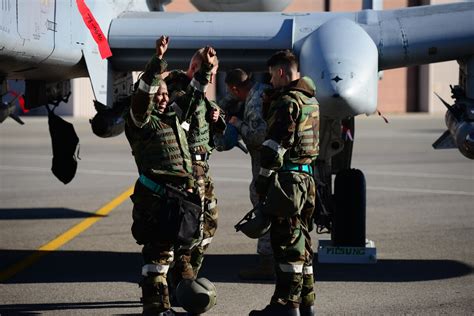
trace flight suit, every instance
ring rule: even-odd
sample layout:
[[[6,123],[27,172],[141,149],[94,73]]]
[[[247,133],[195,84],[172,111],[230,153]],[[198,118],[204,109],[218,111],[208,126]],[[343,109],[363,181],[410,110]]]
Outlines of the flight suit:
[[[211,153],[215,146],[213,140],[215,134],[222,134],[225,129],[225,122],[221,116],[216,123],[211,122],[210,117],[211,109],[218,109],[217,103],[209,100],[206,97],[195,101],[199,102],[194,105],[196,109],[190,116],[183,125],[187,131],[187,138],[193,166],[193,174],[197,190],[200,195],[202,201],[204,212],[203,238],[200,244],[193,249],[191,261],[196,277],[201,267],[205,252],[212,240],[217,228],[218,214],[217,201],[214,191],[214,184],[209,173],[209,167],[208,160]],[[192,86],[204,94],[211,76],[212,65],[203,63],[198,71],[200,80],[195,79],[190,80],[185,72],[177,70],[172,72],[167,76],[166,81],[170,94],[170,102],[182,95],[186,86]]]
[[[145,71],[137,83],[131,99],[130,109],[125,115],[126,124],[125,131],[140,175],[131,198],[134,203],[132,233],[138,244],[143,245],[142,253],[144,261],[142,272],[143,278],[141,283],[144,314],[161,312],[170,309],[170,303],[167,277],[168,269],[177,281],[183,278],[194,279],[194,273],[190,262],[192,247],[202,239],[199,218],[202,214],[202,208],[197,197],[197,219],[192,226],[185,228],[192,230],[192,240],[184,242],[179,238],[182,220],[177,220],[181,205],[179,198],[180,194],[190,194],[185,191],[194,188],[194,179],[192,175],[192,164],[185,132],[180,123],[186,118],[186,114],[172,112],[169,104],[164,114],[157,111],[154,95],[158,90],[162,72],[166,69],[166,61],[153,56],[147,65]],[[193,110],[192,105],[200,102],[205,96],[191,86],[187,92],[174,101],[189,113]]]
[[[254,207],[258,203],[259,199],[255,189],[254,183],[258,175],[260,168],[260,152],[261,146],[265,138],[267,126],[262,113],[262,95],[264,91],[270,87],[270,86],[257,82],[251,88],[244,104],[244,111],[242,120],[238,119],[236,123],[234,124],[245,143],[251,157],[252,167],[252,182],[249,189],[250,191],[250,199]]]
[[[250,195],[250,199],[254,207],[258,204],[259,198],[255,188],[255,182],[258,176],[261,162],[260,153],[262,143],[265,140],[267,125],[263,117],[262,106],[262,96],[265,90],[271,87],[268,85],[257,82],[251,88],[244,104],[244,111],[242,120],[237,120],[236,124],[234,124],[242,138],[249,152],[251,158],[252,172],[252,180],[249,187]],[[272,252],[269,233],[268,233],[258,239],[257,248],[257,253],[264,256],[268,256],[272,255]]]
[[[312,214],[314,209],[316,188],[312,173],[312,165],[319,152],[319,106],[315,96],[315,87],[313,81],[306,76],[291,83],[273,94],[266,118],[268,127],[266,139],[263,143],[261,154],[261,167],[256,187],[259,194],[266,194],[266,204],[262,211],[271,216],[271,241],[275,260],[276,286],[270,305],[313,306],[315,298],[312,266],[313,254],[310,233]],[[251,315],[265,314],[255,311]]]

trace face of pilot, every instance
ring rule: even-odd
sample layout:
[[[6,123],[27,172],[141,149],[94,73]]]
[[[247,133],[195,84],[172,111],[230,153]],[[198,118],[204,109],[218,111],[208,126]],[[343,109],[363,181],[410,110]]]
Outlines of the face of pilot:
[[[164,113],[168,104],[169,99],[168,92],[166,84],[162,83],[159,87],[157,92],[155,93],[154,100],[156,104],[156,108],[158,112],[160,114]]]
[[[247,100],[246,99],[246,96],[242,88],[240,88],[234,85],[231,85],[227,84],[227,89],[232,96],[238,100],[243,101]]]
[[[280,88],[285,86],[288,82],[287,77],[283,69],[283,68],[276,66],[272,67],[269,67],[269,74],[271,75],[271,79],[270,82],[274,88]]]

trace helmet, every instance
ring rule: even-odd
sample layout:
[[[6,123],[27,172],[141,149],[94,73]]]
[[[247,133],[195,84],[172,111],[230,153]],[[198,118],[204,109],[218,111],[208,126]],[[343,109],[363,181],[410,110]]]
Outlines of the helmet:
[[[225,131],[223,135],[215,135],[214,138],[214,142],[216,146],[216,150],[221,151],[226,151],[230,150],[237,145],[239,136],[236,127],[230,124],[227,124]]]
[[[99,137],[106,138],[116,136],[120,134],[124,131],[125,127],[125,120],[122,115],[124,111],[125,105],[127,101],[125,100],[121,102],[115,103],[113,108],[108,108],[97,101],[93,101],[97,112],[96,114],[90,121],[93,133]]]
[[[243,219],[238,222],[235,226],[236,231],[241,231],[247,236],[251,238],[258,238],[262,236],[267,233],[270,228],[271,224],[270,217],[266,215],[261,212],[260,205],[258,205],[245,215]]]
[[[200,314],[205,312],[209,310],[216,305],[217,296],[216,289],[213,283],[205,278],[199,278],[195,280],[188,279],[184,279],[179,282],[176,288],[176,296],[178,301],[181,305],[186,311],[191,313]]]

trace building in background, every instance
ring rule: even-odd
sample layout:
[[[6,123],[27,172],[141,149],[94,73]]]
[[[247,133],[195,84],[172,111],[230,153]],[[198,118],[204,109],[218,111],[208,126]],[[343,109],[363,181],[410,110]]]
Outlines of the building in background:
[[[449,61],[440,63],[404,68],[385,70],[379,83],[378,108],[383,114],[392,113],[421,112],[434,113],[444,113],[446,109],[435,96],[434,91],[449,102],[451,98],[449,85],[458,84],[459,68],[456,61]],[[72,80],[72,97],[67,105],[62,104],[57,110],[58,115],[71,115],[79,117],[92,117],[96,112],[93,105],[93,95],[88,78],[81,78]],[[363,0],[294,0],[283,12],[314,12],[333,11],[337,12],[358,11],[362,9]],[[455,0],[384,0],[382,9],[396,9],[411,6],[460,2]],[[197,12],[196,8],[187,0],[174,0],[164,8],[169,12]],[[212,87],[208,95],[215,95],[216,87]],[[217,80],[218,84],[223,80]]]

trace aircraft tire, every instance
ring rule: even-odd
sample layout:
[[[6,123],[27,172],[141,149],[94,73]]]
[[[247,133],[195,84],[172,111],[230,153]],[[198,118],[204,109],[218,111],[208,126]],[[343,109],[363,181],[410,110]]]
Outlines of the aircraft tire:
[[[366,183],[364,175],[361,170],[355,169],[346,169],[337,173],[334,186],[335,190],[335,213],[333,219],[332,239],[335,246],[348,246],[365,247],[366,225]]]

